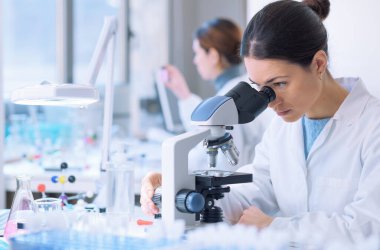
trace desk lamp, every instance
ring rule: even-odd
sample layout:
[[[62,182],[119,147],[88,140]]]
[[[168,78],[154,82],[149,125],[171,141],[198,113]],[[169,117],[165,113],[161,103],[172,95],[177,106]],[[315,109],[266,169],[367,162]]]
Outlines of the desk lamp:
[[[116,35],[117,29],[117,19],[113,16],[107,16],[105,19],[96,47],[89,65],[89,75],[86,84],[80,84],[62,83],[60,84],[44,81],[35,86],[27,86],[13,91],[11,97],[11,101],[16,104],[27,105],[65,106],[83,107],[99,101],[99,93],[97,89],[94,85],[106,53],[107,55],[107,73],[105,85],[104,106],[103,131],[102,152],[100,170],[104,172],[106,163],[109,159],[109,154],[113,107],[113,76]]]

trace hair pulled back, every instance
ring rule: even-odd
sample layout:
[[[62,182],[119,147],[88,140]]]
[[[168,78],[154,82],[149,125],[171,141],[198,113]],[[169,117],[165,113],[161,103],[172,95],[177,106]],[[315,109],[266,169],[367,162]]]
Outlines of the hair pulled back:
[[[241,50],[241,56],[246,57],[254,57],[260,59],[282,59],[305,67],[309,66],[316,52],[322,50],[328,53],[327,36],[327,32],[322,22],[329,14],[330,4],[328,0],[305,0],[302,2],[284,0],[271,3],[267,5],[254,16],[249,23],[243,35]]]
[[[198,40],[201,47],[207,51],[211,48],[213,48],[232,65],[241,63],[241,58],[239,54],[239,50],[241,43],[242,32],[239,26],[233,22],[227,19],[221,18],[216,18],[202,24],[201,27],[197,29],[193,37]]]

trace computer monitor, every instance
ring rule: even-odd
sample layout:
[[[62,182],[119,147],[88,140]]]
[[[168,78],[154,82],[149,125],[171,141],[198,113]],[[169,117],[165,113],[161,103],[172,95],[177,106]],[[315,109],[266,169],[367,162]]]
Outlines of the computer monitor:
[[[164,125],[166,130],[171,133],[178,134],[184,132],[184,128],[180,117],[177,97],[167,88],[165,86],[163,82],[156,78],[155,83],[158,97],[162,112],[164,120]]]

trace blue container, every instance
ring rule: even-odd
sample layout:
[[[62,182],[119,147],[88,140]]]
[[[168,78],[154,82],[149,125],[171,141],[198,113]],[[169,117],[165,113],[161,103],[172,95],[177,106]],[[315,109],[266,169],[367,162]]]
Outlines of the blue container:
[[[99,235],[80,232],[72,230],[69,231],[54,230],[50,231],[44,231],[35,233],[19,235],[10,239],[11,250],[80,250],[126,250],[124,249],[133,250],[149,250],[168,249],[177,246],[178,242],[174,243],[167,240],[150,240],[145,238],[129,237],[123,237],[111,235]]]

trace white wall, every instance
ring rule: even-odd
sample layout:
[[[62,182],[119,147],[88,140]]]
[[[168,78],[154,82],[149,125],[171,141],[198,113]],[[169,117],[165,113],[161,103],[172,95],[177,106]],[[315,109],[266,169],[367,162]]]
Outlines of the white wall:
[[[274,1],[264,0],[247,0],[247,24],[254,15],[256,13],[267,4]]]
[[[330,14],[324,22],[328,32],[330,60],[330,70],[335,77],[346,76],[360,76],[364,81],[369,91],[374,95],[380,98],[380,79],[378,71],[380,72],[380,16],[378,11],[380,8],[380,1],[372,0],[363,0],[359,1],[355,0],[330,0],[331,5]],[[263,0],[247,0],[248,4],[247,13],[248,22],[252,16],[266,4],[273,1]]]
[[[355,0],[336,0],[331,2],[331,11],[329,16],[325,22],[329,35],[330,57],[330,69],[334,76],[360,76],[365,82],[370,92],[375,96],[380,97],[380,79],[378,69],[380,72],[380,27],[379,29],[380,17],[379,13],[380,5],[380,1],[370,0],[363,0],[359,1]]]

